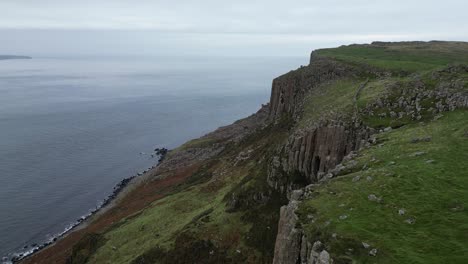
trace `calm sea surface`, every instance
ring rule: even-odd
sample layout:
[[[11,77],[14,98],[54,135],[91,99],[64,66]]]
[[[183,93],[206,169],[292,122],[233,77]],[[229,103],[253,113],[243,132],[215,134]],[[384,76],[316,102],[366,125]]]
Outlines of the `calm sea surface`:
[[[273,78],[305,63],[302,58],[110,58],[35,58],[31,60],[0,60],[0,258],[14,252],[21,251],[24,246],[42,242],[62,231],[71,223],[97,205],[112,191],[113,186],[121,180],[154,165],[157,161],[148,155],[156,147],[173,148],[192,138],[198,137],[220,126],[225,125],[254,112],[269,99],[271,84]]]

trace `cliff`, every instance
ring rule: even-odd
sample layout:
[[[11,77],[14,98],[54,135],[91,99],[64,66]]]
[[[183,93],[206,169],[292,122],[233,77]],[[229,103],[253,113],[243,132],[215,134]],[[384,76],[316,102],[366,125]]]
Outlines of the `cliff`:
[[[53,245],[26,259],[22,263],[289,263],[463,263],[467,261],[465,232],[468,216],[466,212],[468,180],[467,168],[468,146],[468,44],[459,42],[419,42],[387,43],[365,44],[313,51],[310,64],[273,80],[270,102],[253,115],[187,143],[169,153],[161,164],[135,180],[115,205]]]

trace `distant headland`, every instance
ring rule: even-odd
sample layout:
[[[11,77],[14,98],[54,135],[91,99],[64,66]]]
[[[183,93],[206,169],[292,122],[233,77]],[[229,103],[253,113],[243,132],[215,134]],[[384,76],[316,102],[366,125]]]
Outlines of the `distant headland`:
[[[0,55],[0,60],[4,60],[17,59],[31,59],[33,58],[28,56],[24,56],[8,55]]]

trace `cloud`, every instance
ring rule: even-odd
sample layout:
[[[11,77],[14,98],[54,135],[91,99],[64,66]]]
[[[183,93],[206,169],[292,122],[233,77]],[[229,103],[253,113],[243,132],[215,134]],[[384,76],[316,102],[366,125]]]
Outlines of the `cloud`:
[[[137,53],[141,52],[165,54],[205,53],[256,54],[294,54],[301,55],[313,48],[326,47],[343,44],[369,42],[375,40],[395,41],[402,40],[430,40],[435,39],[458,40],[468,40],[468,17],[465,13],[468,8],[468,2],[464,0],[447,0],[443,1],[425,0],[333,0],[324,1],[310,0],[279,1],[275,0],[244,0],[230,1],[208,0],[179,0],[175,1],[149,0],[82,0],[78,1],[62,0],[16,0],[12,1],[0,1],[0,51],[33,53],[49,51],[66,53],[93,52]]]
[[[345,33],[349,34],[358,33],[381,34],[385,32],[396,33],[442,30],[449,31],[454,28],[468,26],[468,19],[465,13],[468,8],[468,2],[460,0],[432,1],[428,0],[381,0],[377,1],[361,0],[339,0],[325,1],[307,0],[285,1],[247,0],[227,1],[211,0],[189,1],[185,0],[171,1],[154,1],[142,0],[138,1],[122,0],[79,1],[59,0],[16,0],[0,2],[2,13],[0,28],[106,29],[153,30],[172,32],[193,33],[272,33],[313,34],[330,32],[336,34]]]

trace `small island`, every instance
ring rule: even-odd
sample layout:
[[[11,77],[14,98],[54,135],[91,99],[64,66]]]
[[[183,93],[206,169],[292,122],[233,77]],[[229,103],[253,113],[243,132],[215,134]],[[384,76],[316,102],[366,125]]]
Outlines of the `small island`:
[[[28,56],[24,56],[8,55],[0,55],[0,60],[4,60],[19,59],[31,59],[33,58]]]

